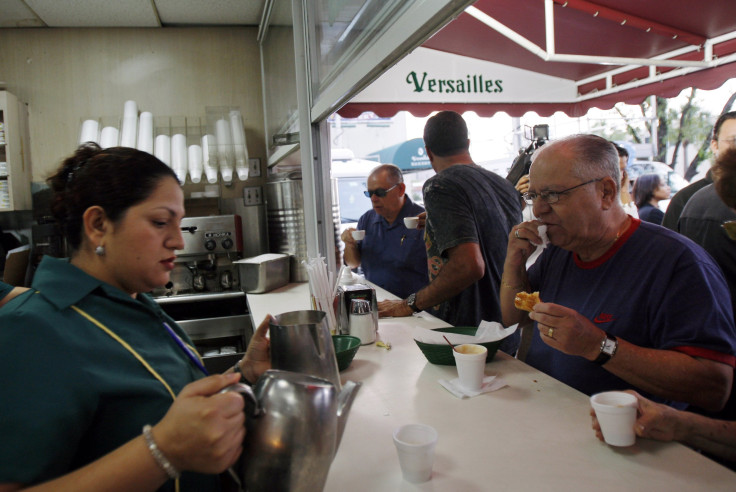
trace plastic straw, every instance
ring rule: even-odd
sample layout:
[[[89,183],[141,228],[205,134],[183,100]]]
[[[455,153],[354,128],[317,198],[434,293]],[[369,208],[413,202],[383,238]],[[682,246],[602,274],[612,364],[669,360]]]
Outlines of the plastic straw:
[[[337,324],[333,307],[334,298],[332,280],[328,274],[324,258],[319,257],[301,261],[306,267],[309,283],[310,291],[315,300],[315,303],[318,309],[326,313],[329,328],[332,333],[336,333]]]

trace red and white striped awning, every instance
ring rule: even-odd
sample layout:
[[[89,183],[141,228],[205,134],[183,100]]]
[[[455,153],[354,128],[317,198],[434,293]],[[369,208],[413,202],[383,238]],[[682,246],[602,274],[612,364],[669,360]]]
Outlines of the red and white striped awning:
[[[560,110],[571,116],[582,116],[591,108],[609,109],[619,102],[638,104],[649,96],[675,97],[685,88],[715,89],[736,75],[736,0],[479,0],[422,45],[406,56],[338,111],[341,116],[354,117],[368,110],[385,117],[404,110],[421,117],[438,110],[474,111],[480,115],[489,116],[501,111],[517,117],[533,110],[543,117]]]

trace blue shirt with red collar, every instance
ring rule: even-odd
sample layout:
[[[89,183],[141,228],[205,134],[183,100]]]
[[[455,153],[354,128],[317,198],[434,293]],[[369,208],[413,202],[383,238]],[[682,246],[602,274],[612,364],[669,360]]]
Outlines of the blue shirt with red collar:
[[[539,290],[541,301],[555,303],[575,310],[609,333],[641,347],[675,351],[728,364],[733,367],[736,363],[736,331],[727,284],[719,267],[703,249],[688,239],[663,227],[633,219],[630,227],[600,259],[584,263],[576,254],[550,245],[528,272],[532,290]],[[536,330],[525,362],[588,395],[607,390],[638,389],[599,366],[581,357],[568,355],[545,344]],[[667,401],[673,407],[684,408],[687,404]]]
[[[361,216],[358,222],[358,229],[366,231],[365,238],[357,244],[361,257],[361,266],[365,274],[366,279],[401,298],[405,298],[429,284],[426,247],[424,240],[424,229],[406,229],[403,218],[416,216],[424,211],[423,207],[412,202],[409,197],[405,195],[405,202],[392,225],[372,209]]]

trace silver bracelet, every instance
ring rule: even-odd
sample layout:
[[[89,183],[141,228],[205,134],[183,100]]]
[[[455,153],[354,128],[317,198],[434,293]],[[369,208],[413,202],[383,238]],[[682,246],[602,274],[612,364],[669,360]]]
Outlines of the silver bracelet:
[[[157,463],[167,474],[172,479],[177,479],[180,477],[180,473],[166,457],[158,447],[153,438],[151,430],[152,430],[151,426],[147,424],[142,428],[142,433],[147,446],[150,452]]]

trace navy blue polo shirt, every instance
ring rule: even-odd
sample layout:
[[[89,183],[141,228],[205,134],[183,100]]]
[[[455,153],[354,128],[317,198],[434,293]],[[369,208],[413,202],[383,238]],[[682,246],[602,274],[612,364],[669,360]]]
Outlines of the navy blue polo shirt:
[[[416,216],[424,211],[423,207],[412,202],[409,197],[405,196],[406,200],[395,221],[391,224],[372,209],[365,213],[358,221],[358,229],[367,231],[364,240],[358,242],[358,249],[361,255],[361,265],[367,280],[402,298],[404,298],[429,284],[426,247],[424,241],[424,230],[406,229],[403,218]]]

